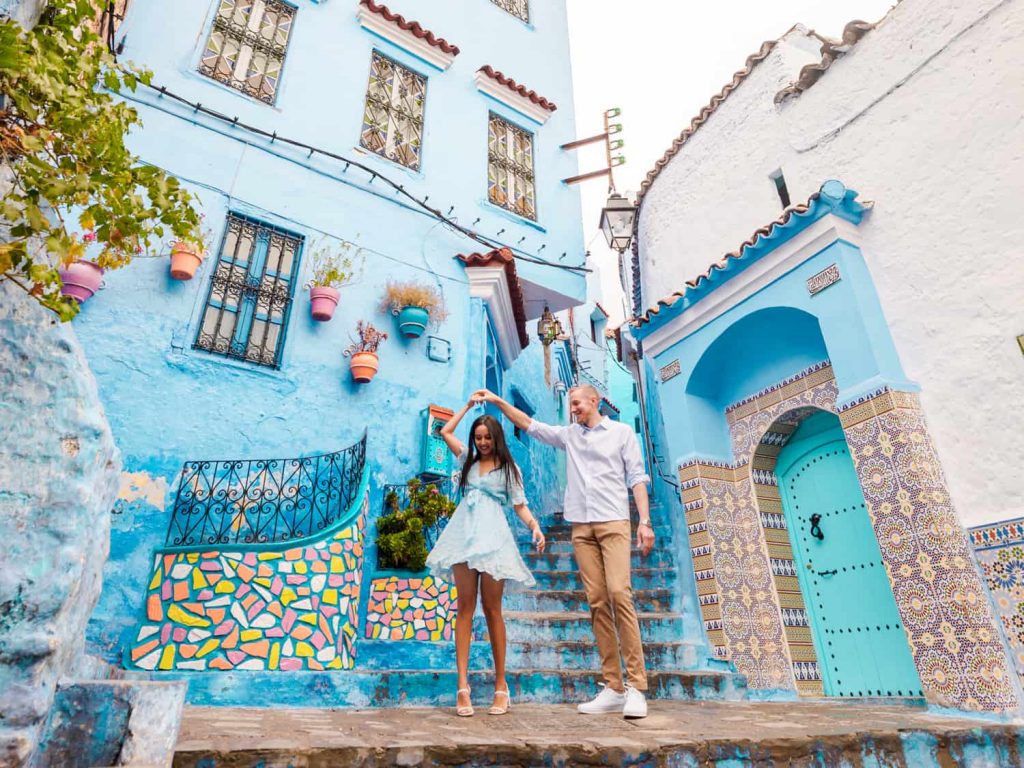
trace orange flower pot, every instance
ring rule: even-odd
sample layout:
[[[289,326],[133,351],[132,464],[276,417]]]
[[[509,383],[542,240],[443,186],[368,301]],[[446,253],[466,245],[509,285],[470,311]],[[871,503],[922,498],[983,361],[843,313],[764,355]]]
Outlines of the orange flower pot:
[[[182,241],[177,241],[172,245],[170,274],[173,279],[183,281],[192,279],[196,271],[203,260],[202,250],[193,244]]]
[[[355,382],[360,383],[369,383],[377,373],[379,368],[378,354],[371,352],[357,352],[352,355],[350,365],[352,376]]]

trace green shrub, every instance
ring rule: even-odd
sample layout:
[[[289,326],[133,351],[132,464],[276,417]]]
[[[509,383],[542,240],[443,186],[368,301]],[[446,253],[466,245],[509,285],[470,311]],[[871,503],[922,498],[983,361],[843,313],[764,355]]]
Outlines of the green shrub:
[[[423,484],[417,478],[407,482],[408,502],[404,508],[398,510],[399,496],[393,492],[387,494],[384,501],[384,512],[377,522],[378,567],[389,569],[419,571],[425,568],[427,554],[425,529],[435,526],[441,520],[450,517],[457,505],[433,484]]]

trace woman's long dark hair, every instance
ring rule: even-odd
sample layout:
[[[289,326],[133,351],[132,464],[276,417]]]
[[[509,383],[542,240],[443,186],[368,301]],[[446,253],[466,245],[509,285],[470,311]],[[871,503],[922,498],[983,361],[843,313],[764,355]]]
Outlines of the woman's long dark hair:
[[[463,466],[460,481],[460,491],[464,493],[470,469],[479,459],[475,443],[475,434],[478,426],[482,425],[486,426],[491,436],[493,448],[493,454],[497,464],[494,471],[502,470],[504,476],[506,492],[510,493],[513,482],[522,482],[521,474],[508,449],[502,426],[496,418],[490,415],[482,415],[473,421],[470,430],[467,458]]]

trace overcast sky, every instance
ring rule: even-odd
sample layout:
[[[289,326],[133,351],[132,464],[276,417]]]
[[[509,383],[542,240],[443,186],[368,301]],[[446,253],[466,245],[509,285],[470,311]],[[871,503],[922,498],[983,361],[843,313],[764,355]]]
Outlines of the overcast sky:
[[[893,4],[892,0],[635,0],[566,0],[569,18],[577,129],[580,138],[601,133],[604,109],[621,107],[627,164],[615,171],[616,188],[636,192],[642,179],[688,123],[764,41],[777,38],[798,22],[827,36],[838,36],[847,22],[856,19],[877,22]],[[605,307],[611,312],[613,324],[622,321],[622,306],[615,267],[616,254],[608,249],[596,226],[607,194],[603,178],[581,184],[585,239],[602,272]],[[580,152],[580,172],[601,168],[604,149]],[[721,254],[708,254],[709,264]]]

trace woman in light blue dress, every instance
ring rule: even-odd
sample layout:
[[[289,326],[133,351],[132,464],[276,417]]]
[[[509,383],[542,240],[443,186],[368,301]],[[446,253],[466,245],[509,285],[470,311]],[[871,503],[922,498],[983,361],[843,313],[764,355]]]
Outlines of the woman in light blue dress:
[[[456,714],[470,717],[473,713],[468,682],[468,669],[473,617],[479,592],[488,628],[495,668],[495,694],[489,714],[500,715],[509,711],[510,697],[505,672],[506,636],[501,604],[506,579],[530,586],[536,582],[523,560],[505,514],[505,507],[511,505],[519,518],[531,530],[533,542],[539,551],[544,551],[545,539],[539,525],[527,506],[520,472],[509,452],[500,423],[488,414],[475,419],[470,430],[470,446],[464,446],[454,435],[454,430],[470,408],[479,403],[471,399],[439,432],[449,448],[462,462],[461,490],[462,499],[427,558],[427,566],[434,575],[454,581],[457,592],[457,618],[455,630],[456,659],[458,682]]]

